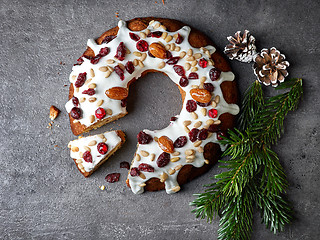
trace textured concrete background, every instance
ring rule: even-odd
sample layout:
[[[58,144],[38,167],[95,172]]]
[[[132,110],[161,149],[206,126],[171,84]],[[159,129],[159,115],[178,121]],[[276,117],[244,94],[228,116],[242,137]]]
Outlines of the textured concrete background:
[[[74,138],[69,128],[67,115],[64,108],[68,92],[68,76],[75,61],[83,52],[88,38],[97,37],[106,30],[117,25],[116,11],[121,19],[127,20],[135,17],[152,16],[174,18],[200,29],[213,39],[220,48],[225,47],[227,36],[238,30],[249,29],[257,39],[258,49],[275,46],[285,54],[290,62],[290,77],[304,77],[305,97],[298,110],[290,114],[285,123],[285,133],[275,150],[279,155],[287,173],[290,184],[288,194],[295,207],[296,220],[276,237],[260,224],[260,216],[256,213],[253,239],[267,240],[272,239],[320,239],[319,221],[320,215],[318,202],[320,198],[319,151],[319,90],[319,1],[195,1],[167,0],[164,7],[160,1],[94,1],[8,1],[0,0],[0,74],[1,78],[0,127],[0,162],[1,166],[0,195],[0,239],[217,239],[218,219],[209,225],[203,220],[195,219],[188,204],[195,198],[191,194],[203,191],[203,185],[210,183],[210,178],[220,170],[216,167],[206,174],[184,186],[180,193],[168,196],[164,191],[136,196],[124,184],[126,171],[119,169],[119,161],[131,161],[136,145],[136,134],[144,128],[157,129],[167,126],[170,116],[179,113],[181,102],[178,90],[168,78],[160,74],[150,74],[136,83],[131,90],[128,109],[129,115],[92,133],[113,129],[123,129],[128,136],[126,145],[88,179],[84,179],[68,156],[67,143]],[[231,63],[238,80],[241,93],[255,79],[250,65],[235,61]],[[63,111],[55,122],[52,130],[47,129],[49,108],[53,103]],[[103,178],[110,172],[121,172],[121,182],[108,185]],[[108,187],[104,191],[99,190],[98,186],[104,184]]]

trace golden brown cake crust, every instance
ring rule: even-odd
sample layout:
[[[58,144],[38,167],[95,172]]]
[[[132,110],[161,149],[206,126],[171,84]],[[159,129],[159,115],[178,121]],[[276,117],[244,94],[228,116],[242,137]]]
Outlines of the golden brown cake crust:
[[[179,185],[183,184],[202,174],[207,171],[217,162],[221,155],[221,150],[219,145],[215,143],[207,143],[204,148],[204,158],[210,161],[209,163],[200,168],[193,167],[192,165],[185,165],[180,171],[178,175],[178,181]],[[179,21],[170,19],[147,17],[145,18],[137,18],[127,21],[127,27],[133,31],[140,31],[146,28],[151,20],[158,21],[167,28],[167,31],[176,31],[186,25]],[[236,81],[224,81],[221,85],[223,96],[227,103],[237,103],[238,99],[238,91]],[[190,44],[194,47],[200,48],[209,45],[215,46],[215,44],[203,33],[198,30],[191,27],[191,32],[188,39]],[[73,120],[70,116],[70,123],[72,131],[76,136],[84,132],[98,127],[116,119],[108,119],[100,121],[89,128],[89,129],[79,123],[73,123]],[[228,63],[222,54],[218,50],[211,55],[211,56],[215,64],[215,67],[223,71],[232,71]],[[221,130],[225,130],[234,127],[236,117],[228,113],[220,115],[221,125],[220,123]],[[158,178],[151,178],[146,183],[145,190],[150,191],[155,191],[164,189],[164,183],[161,183]],[[116,35],[118,31],[118,26],[103,33],[96,41],[99,45],[106,36]],[[83,54],[87,56],[94,56],[93,52],[89,47]],[[69,99],[71,99],[73,95],[73,87],[71,83],[69,94]],[[178,86],[183,100],[184,100],[185,92]],[[148,72],[159,72],[155,70],[146,70],[142,76]],[[129,84],[133,83],[137,79],[132,79]],[[127,179],[127,184],[130,188],[128,180]]]

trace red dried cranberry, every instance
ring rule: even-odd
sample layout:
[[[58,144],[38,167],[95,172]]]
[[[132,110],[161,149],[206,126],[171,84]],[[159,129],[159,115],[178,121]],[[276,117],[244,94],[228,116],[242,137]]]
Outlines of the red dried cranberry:
[[[195,142],[196,141],[198,137],[199,129],[195,128],[193,128],[189,133],[189,135],[188,133],[191,142]]]
[[[111,183],[118,182],[120,177],[120,173],[110,173],[112,174],[108,174],[105,178],[107,182]]]
[[[140,174],[140,172],[138,168],[136,167],[132,168],[130,171],[130,175],[133,177],[141,175]]]
[[[136,43],[136,47],[139,51],[144,52],[148,50],[148,43],[146,41],[142,40],[141,40]]]
[[[129,74],[132,74],[133,73],[135,68],[132,61],[128,61],[125,65],[125,69],[127,70]]]
[[[108,43],[117,37],[115,36],[107,36],[102,40],[101,44],[106,43]]]
[[[215,88],[214,88],[213,84],[209,83],[204,83],[204,89],[205,89],[210,92],[213,92]]]
[[[159,31],[154,31],[156,32],[152,32],[147,35],[147,37],[161,38],[160,37],[162,36],[163,32]]]
[[[197,105],[195,101],[193,100],[188,100],[186,104],[186,109],[188,112],[192,112],[196,111],[197,107]]]
[[[216,118],[218,115],[218,111],[215,109],[210,109],[208,112],[209,117],[214,118]]]
[[[203,68],[206,68],[208,63],[209,62],[205,59],[203,58],[199,60],[199,66]]]
[[[91,151],[87,151],[83,153],[83,157],[84,161],[92,163],[92,156],[90,152]]]
[[[180,57],[171,57],[166,63],[169,65],[173,65],[177,63],[180,59]]]
[[[121,61],[123,61],[125,58],[126,52],[126,48],[123,42],[120,42],[119,46],[117,48],[116,55],[114,57]]]
[[[191,72],[188,77],[189,80],[199,79],[199,77],[197,73],[193,72]]]
[[[220,132],[217,132],[217,139],[219,140],[223,140],[223,137],[227,137],[227,133],[222,131],[218,131]]]
[[[102,57],[103,57],[109,54],[110,51],[108,47],[104,47],[106,48],[101,48],[98,55]]]
[[[136,34],[130,32],[129,35],[131,39],[135,41],[139,41],[140,39],[140,37]]]
[[[208,129],[208,131],[213,133],[214,132],[218,132],[220,129],[219,125],[217,124],[211,124]]]
[[[97,145],[97,149],[100,154],[104,154],[103,155],[107,153],[108,149],[108,147],[106,143],[102,142],[101,142]]]
[[[76,107],[73,107],[70,112],[71,117],[75,119],[80,119],[81,117],[81,109]]]
[[[210,102],[206,103],[196,102],[198,106],[199,105],[201,107],[206,107],[210,105]]]
[[[121,101],[121,107],[126,107],[127,105],[127,98],[123,99]]]
[[[119,65],[118,65],[114,67],[114,71],[118,74],[116,75],[119,75],[120,79],[123,81],[125,77],[124,76],[124,72],[120,67]]]
[[[180,76],[185,76],[185,71],[183,67],[179,65],[174,65],[173,67],[175,72]]]
[[[179,85],[182,87],[186,87],[189,83],[188,79],[184,76],[180,78]]]
[[[128,162],[124,161],[120,163],[120,168],[125,168],[129,170],[130,168],[130,166]]]
[[[147,144],[151,142],[152,141],[152,137],[148,134],[144,133],[146,132],[140,131],[137,136],[137,137],[139,144]]]
[[[170,161],[170,154],[165,152],[161,153],[163,154],[160,154],[156,162],[158,167],[161,168],[166,166]]]
[[[208,130],[204,128],[200,130],[198,134],[198,138],[199,140],[203,140],[207,139],[208,135]]]
[[[183,136],[181,136],[177,138],[174,143],[174,148],[182,148],[187,142],[187,137]]]
[[[141,163],[138,167],[139,171],[152,172],[154,172],[154,168],[150,165],[149,164]]]
[[[72,102],[74,106],[78,106],[79,104],[79,99],[77,97],[73,96],[72,98]]]
[[[93,89],[86,89],[88,90],[84,90],[82,93],[82,94],[86,94],[91,96],[95,94],[95,90]]]
[[[155,58],[155,55],[154,57],[148,49],[148,55],[153,58]]]
[[[96,64],[100,61],[101,57],[102,56],[98,55],[96,56],[92,58],[91,58],[90,62],[93,64]]]
[[[77,59],[77,63],[75,64],[74,65],[74,66],[79,65],[81,65],[84,61],[82,55],[81,57]]]
[[[167,51],[166,54],[166,59],[171,59],[172,57],[172,53],[169,51]]]
[[[85,84],[86,78],[87,73],[85,72],[83,73],[79,73],[79,74],[76,81],[74,85],[76,85],[74,86],[78,88],[82,86],[83,86],[84,82]]]
[[[106,115],[106,111],[102,108],[98,108],[95,112],[96,117],[99,119],[103,119]]]
[[[221,71],[215,68],[212,68],[209,73],[210,79],[213,81],[219,80],[217,79],[220,77],[221,73]]]
[[[177,44],[178,44],[182,43],[183,39],[183,38],[178,32],[178,36],[175,42]]]
[[[177,117],[172,117],[171,116],[170,121],[176,121],[177,119]]]

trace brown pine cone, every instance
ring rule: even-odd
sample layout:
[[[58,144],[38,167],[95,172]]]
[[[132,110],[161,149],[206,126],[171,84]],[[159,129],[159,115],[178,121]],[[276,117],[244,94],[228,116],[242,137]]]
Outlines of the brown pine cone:
[[[224,51],[227,56],[232,60],[235,59],[242,62],[248,62],[246,63],[252,62],[256,54],[255,38],[252,36],[248,30],[245,30],[243,35],[241,37],[241,31],[236,32],[234,37],[230,36],[226,38],[231,43],[226,46]]]
[[[274,87],[278,86],[278,82],[283,82],[288,73],[286,69],[289,65],[289,61],[284,61],[285,59],[285,55],[281,54],[275,47],[270,48],[272,49],[262,49],[260,54],[258,54],[254,60],[255,62],[253,66],[255,75],[257,76],[258,80],[268,86],[268,85],[272,84],[273,88]]]

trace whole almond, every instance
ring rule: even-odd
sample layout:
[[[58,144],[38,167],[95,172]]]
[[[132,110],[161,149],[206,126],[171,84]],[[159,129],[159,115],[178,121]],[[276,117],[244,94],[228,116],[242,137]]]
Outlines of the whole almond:
[[[161,44],[157,43],[153,43],[149,46],[149,50],[152,55],[156,57],[161,59],[165,59],[167,56],[166,49]]]
[[[158,140],[159,147],[165,152],[169,153],[173,153],[174,152],[174,148],[173,141],[169,138],[166,136],[161,136]]]
[[[190,89],[190,94],[193,99],[199,102],[204,103],[208,103],[211,99],[211,94],[208,90],[202,89],[192,89],[191,91]]]
[[[128,90],[126,88],[118,87],[114,87],[109,89],[104,93],[109,97],[109,98],[117,100],[121,100],[127,98],[128,94]]]

